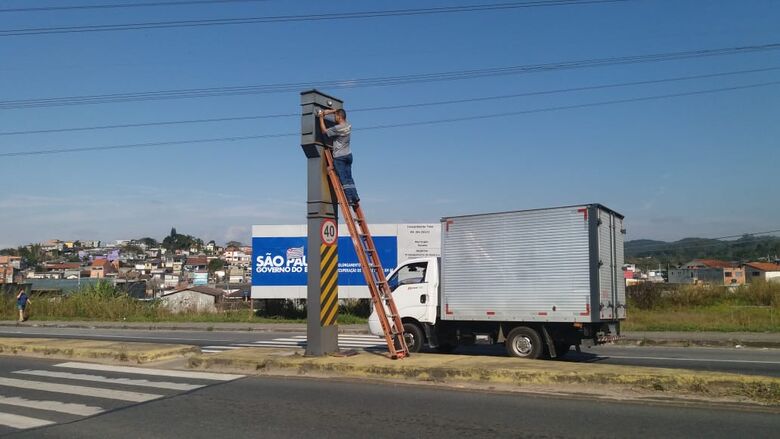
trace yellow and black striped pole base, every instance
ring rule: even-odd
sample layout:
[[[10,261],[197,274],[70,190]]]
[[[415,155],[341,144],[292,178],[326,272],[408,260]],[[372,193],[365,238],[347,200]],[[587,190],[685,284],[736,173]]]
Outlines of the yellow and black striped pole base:
[[[338,308],[338,254],[336,245],[330,245],[322,244],[320,248],[320,266],[321,270],[320,285],[320,320],[321,326],[331,326],[337,324]]]

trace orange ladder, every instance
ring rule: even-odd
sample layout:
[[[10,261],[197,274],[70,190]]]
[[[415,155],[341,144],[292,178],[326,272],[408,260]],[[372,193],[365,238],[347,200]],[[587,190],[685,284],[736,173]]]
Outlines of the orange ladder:
[[[336,195],[360,263],[367,284],[371,295],[373,305],[383,329],[391,359],[400,359],[409,356],[409,352],[403,333],[403,326],[389,286],[376,248],[362,209],[359,205],[353,207],[349,205],[338,175],[335,170],[332,154],[330,148],[323,148],[328,176]]]

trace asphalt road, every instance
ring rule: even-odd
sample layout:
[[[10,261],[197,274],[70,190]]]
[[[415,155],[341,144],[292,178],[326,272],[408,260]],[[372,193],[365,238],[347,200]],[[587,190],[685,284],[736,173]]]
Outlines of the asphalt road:
[[[606,437],[683,438],[775,437],[780,426],[778,413],[709,406],[694,407],[599,401],[585,398],[569,399],[522,394],[472,392],[435,387],[289,378],[253,377],[224,382],[186,377],[155,376],[152,370],[140,375],[117,370],[97,372],[75,368],[68,369],[54,361],[4,358],[0,367],[0,422],[20,422],[21,417],[53,422],[46,426],[19,428],[0,426],[0,436],[13,438],[208,438],[373,437],[568,438]],[[111,391],[151,392],[160,396],[141,402],[116,401],[112,392],[98,397],[83,395],[82,386]],[[43,374],[64,371],[94,380],[97,374],[105,380],[99,382],[78,380],[73,377],[20,375],[19,371],[36,371]],[[197,389],[179,390],[137,387],[143,377],[148,385],[203,385]],[[47,384],[50,390],[59,385],[75,386],[71,394],[31,389],[38,380]],[[64,414],[55,410],[64,407],[73,411],[102,410],[93,414]],[[19,388],[4,385],[8,379],[24,379],[28,382]],[[9,404],[20,401],[38,401],[37,405],[26,407]]]
[[[563,361],[645,366],[740,373],[780,377],[780,349],[725,348],[625,346],[604,345],[591,348],[583,348],[582,353],[570,352]],[[0,327],[0,337],[27,337],[31,336],[148,342],[157,343],[176,343],[197,345],[208,351],[226,350],[250,346],[301,346],[305,341],[305,333],[278,332],[210,331],[152,331],[146,330],[61,328],[21,326],[17,327]],[[351,348],[381,347],[381,340],[369,336],[343,335],[342,347]],[[457,354],[506,356],[502,346],[473,346],[458,349]]]

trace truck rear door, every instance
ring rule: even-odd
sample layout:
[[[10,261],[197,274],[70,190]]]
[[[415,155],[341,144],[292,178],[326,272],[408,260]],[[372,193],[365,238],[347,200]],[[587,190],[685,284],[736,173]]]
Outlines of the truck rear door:
[[[600,319],[605,320],[621,319],[625,318],[625,283],[622,273],[622,266],[624,262],[623,246],[624,236],[623,218],[619,215],[607,210],[599,209],[598,214],[599,275],[600,311]]]

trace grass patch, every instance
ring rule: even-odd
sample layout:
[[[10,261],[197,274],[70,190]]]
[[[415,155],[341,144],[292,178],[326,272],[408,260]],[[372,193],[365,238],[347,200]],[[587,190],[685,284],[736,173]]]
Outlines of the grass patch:
[[[722,306],[717,306],[684,310],[680,309],[660,310],[644,310],[638,309],[630,310],[628,317],[621,325],[621,329],[627,331],[707,331],[730,332],[780,332],[780,313],[777,309],[772,307],[753,308]]]
[[[223,310],[215,313],[203,312],[172,313],[158,301],[140,301],[126,295],[107,282],[100,282],[93,285],[86,286],[77,292],[64,296],[46,296],[32,295],[28,311],[32,321],[99,321],[122,322],[186,322],[221,323],[306,323],[306,310],[305,303],[294,301],[276,301],[270,306],[254,313],[247,308]],[[358,301],[346,300],[340,308],[338,319],[339,324],[367,324],[368,307]],[[14,320],[18,318],[15,295],[0,295],[0,319]]]
[[[629,287],[627,291],[629,308],[627,320],[621,325],[623,329],[629,331],[709,331],[732,332],[780,332],[780,283],[772,282],[755,282],[735,288],[721,286],[653,284],[647,283]]]

